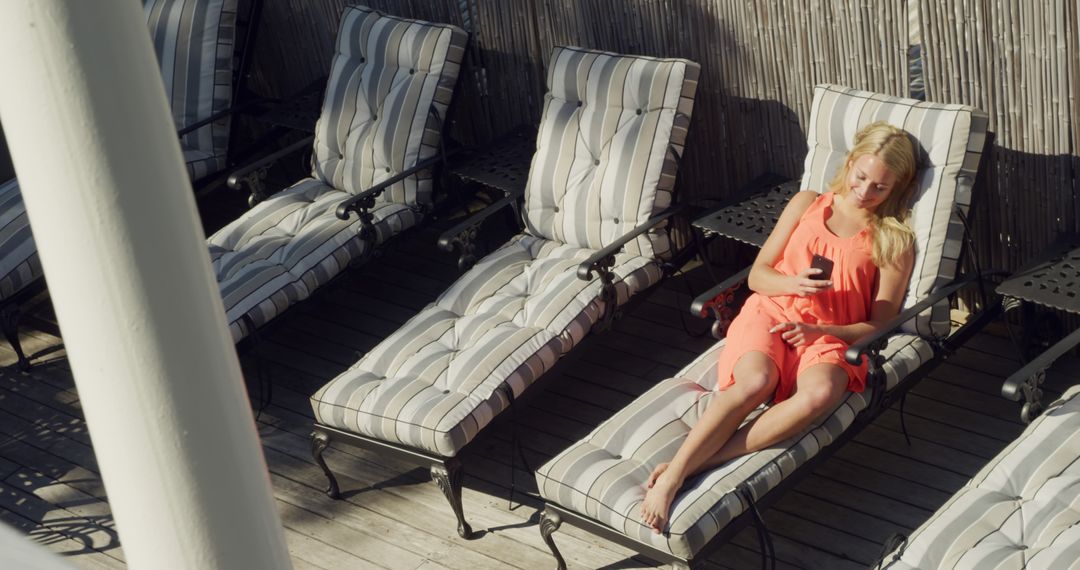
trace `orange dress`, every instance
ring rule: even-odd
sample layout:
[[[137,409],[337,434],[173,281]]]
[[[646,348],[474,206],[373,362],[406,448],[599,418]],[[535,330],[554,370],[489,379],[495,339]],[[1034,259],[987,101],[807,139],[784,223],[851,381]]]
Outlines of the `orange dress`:
[[[832,215],[833,193],[827,192],[818,197],[803,214],[774,266],[781,274],[794,275],[809,267],[813,256],[819,254],[835,261],[831,276],[833,287],[816,295],[801,297],[796,295],[766,296],[752,293],[730,326],[727,335],[727,343],[718,360],[718,390],[724,390],[734,384],[733,369],[740,357],[751,351],[761,351],[775,363],[780,373],[774,401],[779,402],[791,396],[798,376],[811,366],[823,362],[839,366],[847,372],[849,379],[847,389],[853,392],[862,392],[865,387],[867,369],[865,362],[857,367],[845,361],[844,354],[849,344],[835,336],[823,335],[800,347],[792,347],[783,340],[780,332],[770,333],[769,329],[782,322],[798,322],[812,324],[846,325],[869,320],[878,271],[871,258],[872,244],[870,233],[865,229],[848,238],[839,238],[824,223]]]

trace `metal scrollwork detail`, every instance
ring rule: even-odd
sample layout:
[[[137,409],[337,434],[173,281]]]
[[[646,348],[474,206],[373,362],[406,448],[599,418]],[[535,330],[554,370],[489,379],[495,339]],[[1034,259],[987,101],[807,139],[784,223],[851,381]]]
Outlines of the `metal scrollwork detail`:
[[[539,526],[542,537],[556,559],[558,570],[566,570],[566,563],[554,542],[552,535],[562,524],[562,520],[558,513],[545,509],[542,514]]]
[[[431,478],[439,487],[451,505],[458,522],[457,533],[464,539],[468,540],[474,537],[473,531],[464,518],[461,496],[464,472],[459,461],[451,459],[444,464],[437,464],[430,467]]]
[[[598,275],[601,282],[601,293],[600,298],[603,304],[604,312],[600,320],[600,330],[608,330],[612,325],[618,315],[619,310],[617,293],[615,285],[615,275],[611,268],[614,267],[616,260],[614,254],[605,257],[597,262],[592,268]]]
[[[1021,419],[1026,425],[1036,418],[1043,410],[1042,396],[1043,392],[1041,386],[1045,380],[1045,369],[1039,371],[1025,379],[1021,389],[1024,399],[1024,403],[1021,409]]]
[[[733,321],[736,314],[735,306],[736,300],[736,293],[741,284],[723,291],[704,305],[704,310],[710,312],[715,319],[711,329],[711,332],[714,338],[721,339],[725,337],[729,328]]]
[[[256,169],[245,175],[241,180],[241,184],[246,185],[249,190],[248,204],[249,208],[253,207],[267,198],[265,179],[267,178],[269,167],[265,166]]]
[[[457,235],[451,243],[461,252],[458,261],[458,267],[460,271],[465,271],[471,268],[476,262],[476,240],[478,236],[478,226],[470,226]]]
[[[375,196],[367,196],[355,203],[353,208],[357,213],[360,223],[360,228],[358,234],[361,239],[373,245],[377,236],[377,233],[373,224],[374,215],[370,211],[375,205]]]
[[[321,431],[314,431],[311,435],[312,454],[315,461],[322,469],[328,480],[328,485],[324,492],[332,499],[339,499],[340,495],[338,483],[326,463],[323,457],[323,453],[329,444],[329,436],[325,433]]]

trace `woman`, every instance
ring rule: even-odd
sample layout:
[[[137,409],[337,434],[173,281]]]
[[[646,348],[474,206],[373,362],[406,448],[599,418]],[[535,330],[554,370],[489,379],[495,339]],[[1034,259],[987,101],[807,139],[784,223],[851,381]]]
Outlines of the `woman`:
[[[665,528],[672,500],[686,478],[744,454],[763,449],[795,435],[820,416],[831,411],[848,391],[860,392],[865,388],[866,365],[854,366],[843,359],[848,345],[880,328],[899,312],[912,268],[914,235],[906,222],[916,166],[913,148],[906,132],[885,122],[874,122],[856,133],[853,147],[825,193],[801,191],[790,200],[754,262],[747,283],[753,292],[728,330],[727,343],[719,359],[718,391],[669,464],[660,464],[648,478],[648,490],[640,510],[643,522],[659,533]],[[831,276],[810,265],[816,254],[832,261]],[[739,429],[748,414],[771,397],[774,405]]]

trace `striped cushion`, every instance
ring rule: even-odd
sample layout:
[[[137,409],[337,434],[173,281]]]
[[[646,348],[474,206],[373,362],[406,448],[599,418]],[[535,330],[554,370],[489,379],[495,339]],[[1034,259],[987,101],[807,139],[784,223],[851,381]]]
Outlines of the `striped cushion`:
[[[354,259],[360,258],[367,253],[368,243],[358,237],[360,222],[355,216],[348,221],[339,220],[334,213],[336,206],[350,195],[313,179],[306,179],[264,201],[208,239],[213,268],[220,286],[233,339],[237,342],[249,333],[251,325],[259,327],[293,304],[306,298],[317,288],[339,273]],[[373,209],[376,245],[414,225],[418,220],[416,213],[403,205],[383,203]]]
[[[1071,388],[1011,444],[1000,453],[925,523],[912,534],[902,553],[894,552],[887,557],[887,568],[898,570],[921,568],[1015,568],[1042,569],[1075,568],[1080,557],[1080,389],[1080,385]]]
[[[805,161],[802,188],[824,191],[852,145],[854,134],[865,125],[878,120],[886,120],[912,134],[918,142],[919,163],[918,186],[910,223],[916,234],[916,260],[904,306],[911,306],[934,290],[955,278],[964,230],[956,210],[957,206],[966,214],[971,201],[971,192],[987,131],[988,119],[983,112],[961,105],[947,105],[893,97],[832,85],[820,85],[816,87],[807,132],[808,153]],[[906,331],[924,335],[946,335],[950,329],[948,300],[944,300],[912,322],[904,325]]]
[[[466,33],[456,27],[388,16],[365,7],[347,7],[343,15],[321,114],[316,127],[313,176],[334,187],[355,195],[437,153],[441,130],[457,77],[467,38]],[[428,173],[395,184],[381,195],[380,200],[428,207],[432,202],[432,178]]]
[[[436,300],[366,355],[357,364],[319,390],[311,399],[318,423],[445,456],[453,456],[509,404],[504,386],[510,386],[518,396],[584,337],[603,312],[599,280],[583,281],[576,276],[577,266],[594,252],[530,236],[518,236],[471,269]],[[619,254],[615,268],[619,303],[659,280],[659,265],[645,257]]]
[[[224,155],[216,155],[199,150],[186,148],[182,144],[182,153],[189,173],[189,177],[193,180],[198,180],[206,176],[220,171],[225,168],[226,158]]]
[[[529,234],[585,248],[600,249],[671,204],[677,164],[674,153],[681,154],[691,114],[700,66],[682,59],[660,59],[556,47],[549,62],[548,85],[535,154],[526,186],[526,221]],[[636,255],[663,256],[669,252],[666,232],[658,230],[627,245],[626,251]]]
[[[236,342],[341,272],[349,263],[366,255],[370,245],[359,238],[359,219],[337,220],[334,211],[338,203],[430,155],[438,148],[442,121],[455,83],[466,35],[456,27],[390,17],[366,8],[348,6],[343,15],[323,109],[316,130],[314,176],[260,204],[209,238],[210,253],[224,299],[232,336]],[[420,203],[430,203],[431,177],[412,178],[389,188],[373,211],[377,245],[417,223],[421,217]],[[427,114],[432,106],[440,112],[438,119]]]
[[[231,107],[233,92],[233,63],[237,0],[143,0],[144,12],[161,68],[165,89],[177,128],[181,129]],[[220,164],[211,162],[202,162],[193,167],[188,163],[194,180],[210,172],[209,167],[223,168],[228,144],[230,120],[226,117],[184,136],[181,142],[185,149],[194,149],[221,160]]]
[[[43,276],[43,272],[31,231],[30,224],[17,182],[14,178],[0,185],[0,300],[6,300],[15,295],[28,285]]]
[[[672,457],[715,394],[716,363],[726,341],[720,342],[670,379],[659,383],[581,440],[537,470],[536,477],[542,498],[598,521],[635,540],[685,559],[692,558],[706,543],[747,507],[733,490],[743,483],[748,484],[757,498],[762,496],[837,437],[852,424],[856,414],[867,406],[871,393],[850,394],[830,416],[810,426],[801,434],[768,449],[744,456],[692,479],[673,502],[669,534],[657,535],[640,521],[639,508],[645,494],[645,482],[654,467]],[[890,386],[933,354],[927,342],[915,335],[894,335],[884,352],[888,363],[885,368]],[[763,405],[749,419],[763,412]]]

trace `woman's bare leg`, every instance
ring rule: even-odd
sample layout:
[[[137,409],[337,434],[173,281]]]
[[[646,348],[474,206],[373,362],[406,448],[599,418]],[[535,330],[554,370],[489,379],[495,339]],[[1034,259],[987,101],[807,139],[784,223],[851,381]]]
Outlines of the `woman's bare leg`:
[[[770,397],[775,390],[779,374],[777,367],[765,353],[753,351],[744,355],[737,361],[732,373],[736,383],[726,390],[717,392],[696,425],[692,428],[673,459],[668,463],[659,467],[649,479],[649,487],[640,510],[643,522],[653,528],[656,533],[661,532],[667,521],[671,503],[686,477],[696,473],[706,461],[720,450],[750,412]]]
[[[773,405],[759,416],[741,428],[711,457],[703,463],[701,470],[716,467],[734,458],[766,448],[797,434],[822,415],[831,411],[847,393],[848,375],[842,368],[831,364],[821,363],[809,368],[798,378],[793,396],[784,401]]]

